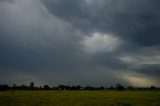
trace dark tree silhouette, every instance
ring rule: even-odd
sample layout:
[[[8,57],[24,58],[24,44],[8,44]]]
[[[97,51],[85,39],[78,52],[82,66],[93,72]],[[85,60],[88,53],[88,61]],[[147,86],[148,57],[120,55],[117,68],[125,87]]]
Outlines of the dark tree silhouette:
[[[83,89],[86,90],[95,90],[96,88],[89,86],[87,86]]]
[[[125,87],[120,84],[117,84],[116,89],[119,90],[120,90],[120,91],[125,89]]]
[[[12,90],[16,90],[16,84],[13,84]]]
[[[150,88],[151,90],[155,90],[157,88],[155,86],[151,86]]]
[[[128,86],[127,89],[131,90],[134,89],[132,86]]]
[[[0,91],[5,91],[9,90],[9,86],[5,84],[4,85],[0,85]]]
[[[30,89],[33,90],[34,90],[34,82],[31,82],[30,85]]]
[[[60,85],[56,88],[59,90],[67,90],[69,88],[69,86],[67,87],[64,85]],[[66,89],[66,88],[67,88],[67,89]]]
[[[79,84],[77,87],[76,85],[76,90],[80,90],[82,88]]]
[[[102,86],[98,89],[100,90],[104,90],[106,89]]]
[[[44,85],[43,88],[45,90],[50,90],[50,87],[48,85]]]
[[[47,85],[45,85],[42,87],[43,86],[37,87],[34,86],[34,82],[31,82],[29,86],[24,85],[24,84],[20,86],[18,86],[15,84],[12,86],[10,86],[6,84],[0,85],[0,91],[13,90],[11,91],[18,90],[105,90],[106,88],[102,86],[100,87],[94,87],[90,86],[82,87],[80,85],[76,86],[58,85],[60,86],[52,87],[51,88]],[[160,90],[160,87],[153,86],[149,87],[134,87],[130,86],[125,88],[123,85],[119,84],[118,84],[114,87],[112,87],[112,86],[106,89],[111,90],[118,90],[122,91],[120,90],[126,90],[124,89],[129,90]]]
[[[109,90],[114,90],[114,87],[112,86],[107,89]]]

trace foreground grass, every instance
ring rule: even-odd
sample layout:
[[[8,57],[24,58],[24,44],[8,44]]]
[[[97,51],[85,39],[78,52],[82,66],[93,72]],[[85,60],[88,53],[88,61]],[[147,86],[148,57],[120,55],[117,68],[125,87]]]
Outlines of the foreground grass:
[[[0,92],[0,106],[160,106],[160,91],[115,91],[111,91],[105,90],[107,91],[17,91],[13,92],[9,91],[4,92]]]

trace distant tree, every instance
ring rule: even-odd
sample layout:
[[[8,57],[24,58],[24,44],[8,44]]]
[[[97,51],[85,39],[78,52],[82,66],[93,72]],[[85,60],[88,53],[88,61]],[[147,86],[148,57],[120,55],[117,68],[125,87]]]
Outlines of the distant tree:
[[[72,87],[68,86],[64,86],[66,85],[62,86],[64,87],[64,90],[71,90]]]
[[[59,90],[67,90],[65,85],[60,85],[56,88]]]
[[[98,89],[100,90],[104,90],[106,89],[102,86]]]
[[[116,89],[119,90],[120,90],[120,91],[125,89],[125,87],[120,84],[117,84]]]
[[[39,88],[41,91],[42,87],[42,86],[40,86]]]
[[[6,84],[2,85],[0,85],[0,91],[5,91],[9,90],[9,86]]]
[[[115,88],[112,86],[107,89],[109,90],[113,90]]]
[[[81,88],[81,86],[79,85],[77,86],[72,86],[71,85],[70,90],[80,90]]]
[[[95,87],[87,86],[83,88],[85,89],[83,90],[95,90],[96,88]]]
[[[22,86],[19,86],[19,89],[22,90],[28,90],[29,88],[29,87],[23,84]]]
[[[70,90],[77,90],[76,86],[71,86]]]
[[[134,89],[132,86],[128,86],[127,89],[131,90]]]
[[[58,90],[57,87],[53,87],[50,89],[54,90]]]
[[[155,86],[151,86],[150,88],[151,90],[155,90],[157,88]]]
[[[76,90],[80,90],[82,88],[79,84],[77,87],[76,85]]]
[[[30,85],[30,89],[33,90],[34,90],[34,82],[31,82]]]
[[[13,84],[12,89],[15,90],[16,90],[16,84]]]
[[[45,90],[50,90],[50,87],[48,85],[44,85],[43,88]]]

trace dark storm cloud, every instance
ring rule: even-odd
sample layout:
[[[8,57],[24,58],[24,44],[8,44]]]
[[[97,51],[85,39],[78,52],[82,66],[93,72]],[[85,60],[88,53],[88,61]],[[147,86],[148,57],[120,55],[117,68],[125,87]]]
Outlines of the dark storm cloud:
[[[41,78],[47,82],[54,80],[51,84],[58,82],[64,82],[71,81],[74,76],[76,75],[74,71],[78,71],[83,70],[87,67],[91,66],[92,63],[88,62],[87,58],[83,59],[83,55],[79,49],[81,47],[78,42],[81,38],[80,36],[82,33],[74,28],[73,26],[49,14],[48,13],[41,3],[39,5],[39,1],[28,1],[22,0],[24,1],[17,1],[13,4],[8,4],[3,2],[0,7],[1,13],[5,13],[0,21],[1,23],[0,39],[1,43],[0,47],[2,52],[0,53],[1,61],[0,59],[2,74],[1,75],[5,77],[1,77],[1,82],[9,78],[7,76],[14,73],[28,73],[28,75],[36,76]],[[7,71],[2,70],[8,70]]]
[[[0,82],[10,82],[10,80],[17,82],[21,81],[36,81],[40,83],[58,84],[65,83],[88,85],[106,85],[104,86],[112,85],[116,83],[131,84],[124,78],[126,73],[136,72],[135,77],[143,75],[145,81],[148,77],[156,77],[159,81],[159,71],[156,67],[150,67],[150,64],[160,64],[159,53],[159,33],[160,21],[159,6],[160,2],[157,0],[134,0],[130,1],[126,0],[69,0],[20,0],[11,0],[15,2],[10,3],[9,0],[0,0],[0,15],[1,13],[0,22],[0,67],[1,77]],[[156,71],[151,71],[152,68]],[[21,75],[23,77],[16,77]],[[145,71],[147,67],[148,71]]]
[[[138,72],[144,74],[151,76],[155,78],[159,78],[160,74],[160,64],[141,64],[143,65],[139,65],[137,66],[132,68],[133,70]]]
[[[125,0],[104,0],[96,1],[98,0],[93,1],[89,0],[80,0],[82,1],[74,0],[67,1],[63,0],[45,0],[46,7],[55,15],[58,17],[70,22],[74,25],[83,30],[86,31],[86,30],[91,32],[94,31],[101,31],[109,33],[115,33],[124,38],[131,41],[131,42],[145,46],[150,46],[159,44],[159,29],[160,25],[159,22],[160,16],[159,12],[160,10],[159,6],[160,2],[157,0],[140,0],[142,1],[136,0],[131,1]]]
[[[5,2],[13,2],[15,0],[0,0],[1,3],[2,1]]]

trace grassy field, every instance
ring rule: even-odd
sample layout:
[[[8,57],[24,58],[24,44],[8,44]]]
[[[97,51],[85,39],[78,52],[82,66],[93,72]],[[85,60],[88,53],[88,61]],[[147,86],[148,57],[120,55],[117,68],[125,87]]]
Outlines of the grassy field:
[[[105,90],[107,91],[17,91],[13,92],[9,91],[4,92],[0,92],[0,106],[160,106],[160,91],[111,91]]]

